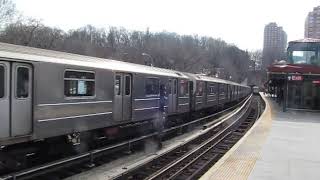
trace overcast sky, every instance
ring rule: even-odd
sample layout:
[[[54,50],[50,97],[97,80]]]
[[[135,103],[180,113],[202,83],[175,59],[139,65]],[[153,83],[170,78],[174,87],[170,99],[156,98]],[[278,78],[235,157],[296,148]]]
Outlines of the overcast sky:
[[[264,25],[270,22],[275,22],[284,28],[288,35],[288,40],[303,38],[304,32],[304,22],[308,12],[320,4],[318,0],[195,0],[191,1],[185,0],[15,0],[16,5],[18,10],[26,16],[30,16],[41,20],[44,24],[60,28],[64,30],[74,29],[89,24],[99,27],[120,26],[133,30],[146,30],[147,26],[152,31],[162,31],[164,30],[181,34],[196,34],[210,36],[216,38],[220,38],[230,43],[237,44],[240,48],[249,50],[256,49],[262,49]]]

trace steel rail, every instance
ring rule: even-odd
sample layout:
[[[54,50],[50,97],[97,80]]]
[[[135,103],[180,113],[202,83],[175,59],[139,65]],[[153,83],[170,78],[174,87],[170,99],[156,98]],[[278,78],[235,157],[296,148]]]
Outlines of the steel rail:
[[[168,151],[163,154],[161,154],[155,158],[145,162],[144,164],[141,164],[131,169],[130,169],[123,173],[113,178],[114,179],[127,179],[134,178],[131,176],[137,176],[136,171],[139,175],[139,169],[148,168],[152,165],[153,167],[152,162],[156,162],[157,160],[161,162],[160,158],[166,159],[166,157],[172,156],[169,154],[175,154],[175,152],[184,151],[184,149],[188,149],[187,146],[195,142],[204,137],[205,138],[210,138],[205,136],[213,132],[217,128],[224,127],[226,122],[228,128],[228,124],[231,123],[228,121],[233,121],[233,118],[237,118],[241,117],[246,113],[248,108],[251,101],[251,95],[250,97],[246,99],[245,103],[232,115],[230,115],[222,120],[214,124],[203,131],[199,136],[195,137],[192,138],[180,145]],[[164,168],[172,163],[176,163],[173,161],[178,159],[178,156],[177,158],[169,162],[163,162],[168,164],[161,167],[165,167]],[[145,174],[147,173],[142,170],[141,169],[141,174]],[[140,179],[145,179],[142,177],[137,177]],[[203,139],[204,142],[207,139]],[[157,169],[155,173],[159,171]],[[238,114],[241,113],[240,115]],[[149,176],[145,177],[146,178]]]
[[[207,151],[207,153],[203,153],[201,157],[200,155],[196,160],[189,164],[174,177],[171,179],[177,179],[190,180],[199,178],[199,177],[225,154],[232,146],[238,142],[252,126],[255,122],[260,116],[263,108],[261,105],[265,102],[261,101],[261,97],[254,97],[254,100],[252,104],[252,107],[248,116],[240,125],[236,127],[230,135],[226,136],[226,138],[217,144],[217,147],[214,147]]]
[[[173,174],[169,177],[165,177],[165,179],[173,179],[183,172],[188,167],[217,145],[219,143],[223,140],[225,139],[225,137],[231,134],[231,129],[242,120],[242,115],[244,115],[248,109],[250,105],[245,109],[245,112],[233,122],[209,139],[201,144],[196,148],[189,152],[173,163],[161,170],[147,178],[148,180],[161,179],[158,177],[163,177],[164,179],[164,174],[173,169],[179,166],[179,170]],[[200,152],[202,152],[198,155],[188,163],[180,168],[179,164],[180,164],[184,161],[192,156]]]

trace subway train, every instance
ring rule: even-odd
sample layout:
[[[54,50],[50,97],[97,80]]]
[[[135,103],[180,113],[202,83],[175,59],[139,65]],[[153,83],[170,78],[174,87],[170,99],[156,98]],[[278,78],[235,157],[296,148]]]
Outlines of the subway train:
[[[46,149],[51,145],[53,149],[57,149],[57,144],[62,140],[75,146],[83,143],[82,138],[90,136],[106,138],[117,127],[138,122],[143,122],[153,120],[158,112],[160,99],[159,94],[161,84],[166,88],[166,103],[165,108],[168,116],[178,116],[207,109],[223,108],[225,104],[238,101],[248,96],[251,92],[249,87],[232,82],[211,77],[200,75],[112,60],[41,49],[2,43],[0,44],[0,161],[8,160],[17,149],[24,149],[29,154],[33,152],[33,145],[46,143]]]

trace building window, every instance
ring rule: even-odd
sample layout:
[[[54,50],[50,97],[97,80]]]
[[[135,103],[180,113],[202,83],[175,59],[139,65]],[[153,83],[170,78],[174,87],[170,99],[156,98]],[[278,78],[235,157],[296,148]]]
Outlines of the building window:
[[[29,95],[29,69],[26,67],[18,67],[17,70],[17,75],[16,80],[17,84],[16,89],[16,97],[19,98],[27,98]]]
[[[69,71],[65,71],[64,78],[64,89],[65,93],[64,93],[66,97],[77,97],[94,96],[95,94],[95,73],[91,72],[80,71],[68,70]]]
[[[0,98],[3,98],[5,94],[5,71],[4,66],[0,65]]]
[[[145,87],[146,95],[151,96],[158,96],[159,94],[159,79],[157,78],[147,78],[145,81]]]
[[[180,91],[179,95],[182,96],[187,96],[189,94],[188,81],[186,80],[180,80]]]

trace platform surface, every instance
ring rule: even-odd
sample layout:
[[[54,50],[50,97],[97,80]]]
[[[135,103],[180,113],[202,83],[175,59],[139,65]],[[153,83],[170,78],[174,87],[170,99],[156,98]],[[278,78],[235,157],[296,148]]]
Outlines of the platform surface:
[[[320,113],[313,112],[293,111],[284,112],[277,110],[282,108],[278,108],[272,112],[274,112],[272,128],[269,136],[263,148],[261,157],[257,162],[255,167],[249,178],[253,180],[259,179],[263,180],[276,179],[282,180],[286,179],[295,180],[319,180],[320,178]]]
[[[297,180],[320,180],[320,113],[299,111],[292,111],[282,112],[280,107],[268,98],[269,108],[246,136],[239,141],[230,152],[229,152],[200,179],[229,179],[272,180],[284,180],[288,179]]]

